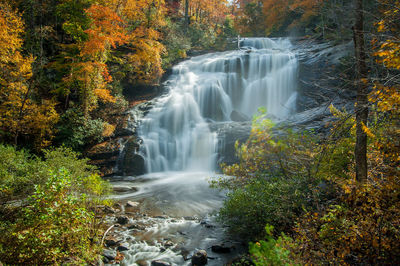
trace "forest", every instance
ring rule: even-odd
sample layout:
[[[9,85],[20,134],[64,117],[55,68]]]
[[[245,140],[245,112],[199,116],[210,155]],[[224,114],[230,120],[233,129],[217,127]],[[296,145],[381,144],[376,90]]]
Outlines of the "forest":
[[[109,197],[113,190],[106,173],[87,158],[93,147],[113,138],[127,125],[127,119],[123,115],[136,104],[160,95],[161,84],[177,64],[197,55],[238,49],[239,38],[287,37],[334,45],[352,42],[352,48],[340,61],[336,74],[329,77],[342,90],[351,91],[351,110],[328,106],[333,119],[324,126],[324,134],[305,129],[295,129],[266,118],[264,109],[252,117],[249,140],[235,144],[237,162],[220,165],[223,175],[210,181],[212,189],[227,191],[216,219],[249,248],[229,265],[398,265],[400,259],[400,0],[88,0],[0,0],[0,236],[0,265],[102,265],[104,242],[108,227],[106,210],[116,203]],[[115,263],[122,262],[124,254],[118,252]]]

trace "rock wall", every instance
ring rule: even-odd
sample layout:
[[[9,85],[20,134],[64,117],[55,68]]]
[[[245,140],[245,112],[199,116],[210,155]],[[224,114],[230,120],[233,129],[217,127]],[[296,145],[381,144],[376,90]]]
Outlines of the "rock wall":
[[[297,112],[284,121],[280,121],[281,124],[300,129],[312,129],[318,133],[323,134],[327,133],[326,123],[334,119],[328,108],[331,104],[340,109],[344,108],[348,111],[352,112],[354,108],[355,92],[351,86],[345,86],[346,81],[342,79],[343,75],[342,63],[344,59],[352,60],[353,42],[337,45],[299,38],[291,40],[299,60],[299,81],[297,101]],[[99,165],[105,175],[139,175],[144,173],[144,160],[137,152],[142,141],[136,136],[136,129],[140,121],[153,106],[153,99],[136,105],[124,115],[128,117],[125,128],[118,129],[115,134],[109,141],[97,145],[90,150],[89,155],[95,164]],[[236,141],[244,143],[250,135],[251,123],[250,119],[237,112],[231,115],[232,122],[225,122],[213,124],[211,130],[218,133],[219,149],[218,163],[224,163],[231,164],[237,162],[234,145]]]

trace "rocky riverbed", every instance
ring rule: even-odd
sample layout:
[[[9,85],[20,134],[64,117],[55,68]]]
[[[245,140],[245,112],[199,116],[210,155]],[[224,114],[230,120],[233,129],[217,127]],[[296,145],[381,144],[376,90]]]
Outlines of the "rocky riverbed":
[[[117,203],[112,207],[103,207],[107,215],[106,223],[110,229],[105,236],[104,264],[113,265],[205,265],[224,265],[230,263],[241,254],[246,252],[247,244],[230,238],[226,233],[226,228],[220,226],[212,212],[220,208],[225,193],[210,189],[207,181],[213,174],[208,172],[204,173],[171,172],[137,177],[125,177],[113,178],[112,182],[114,190],[113,198]]]

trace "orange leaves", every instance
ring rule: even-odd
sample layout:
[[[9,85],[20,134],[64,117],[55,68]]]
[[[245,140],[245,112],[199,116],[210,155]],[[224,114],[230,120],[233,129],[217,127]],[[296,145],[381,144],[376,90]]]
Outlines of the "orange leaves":
[[[299,26],[299,24],[306,23],[313,17],[317,14],[318,8],[320,7],[324,0],[264,0],[264,13],[266,16],[267,33],[271,33],[274,31],[278,30],[285,24],[289,21],[290,27]],[[295,13],[298,18],[294,19],[292,13]]]
[[[85,31],[88,35],[88,41],[83,44],[81,53],[84,55],[89,55],[93,56],[106,51],[111,48],[116,48],[116,45],[120,45],[126,43],[128,37],[124,28],[122,19],[113,11],[108,7],[103,6],[99,5],[92,5],[86,12],[92,20],[91,27]]]
[[[104,102],[108,102],[115,103],[116,101],[115,97],[113,97],[108,89],[95,89],[94,92],[95,95]]]
[[[4,130],[14,137],[15,145],[20,135],[28,135],[34,137],[35,146],[39,149],[50,144],[49,141],[52,136],[52,125],[58,121],[58,115],[55,110],[55,105],[53,101],[47,100],[43,100],[39,102],[34,101],[34,88],[29,87],[28,81],[32,75],[32,67],[33,59],[31,56],[25,57],[21,55],[22,43],[22,39],[20,35],[24,32],[23,23],[19,15],[11,9],[9,5],[0,2],[0,85],[1,89],[0,98],[0,134],[4,135]]]

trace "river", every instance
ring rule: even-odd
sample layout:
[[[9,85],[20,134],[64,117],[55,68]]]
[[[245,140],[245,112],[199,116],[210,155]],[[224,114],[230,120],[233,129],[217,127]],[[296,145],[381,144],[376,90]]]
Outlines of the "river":
[[[134,191],[116,194],[115,198],[124,203],[128,201],[140,202],[139,214],[130,222],[141,225],[140,230],[136,228],[120,230],[126,250],[122,251],[125,257],[121,265],[151,265],[152,261],[161,260],[172,265],[190,265],[190,257],[198,249],[206,250],[209,258],[208,265],[223,265],[233,259],[237,254],[246,251],[246,246],[225,234],[225,229],[215,221],[215,213],[223,203],[224,192],[209,188],[208,179],[217,176],[217,159],[220,145],[224,140],[209,128],[219,123],[228,123],[233,120],[250,120],[260,107],[265,107],[269,116],[276,120],[282,120],[295,111],[298,65],[296,55],[291,51],[292,45],[288,39],[249,38],[241,41],[241,49],[233,51],[208,54],[191,58],[175,66],[172,74],[164,84],[166,93],[159,97],[150,111],[142,120],[137,131],[143,142],[138,153],[145,159],[146,175],[135,177],[123,177],[112,183],[116,187],[135,187]],[[211,249],[216,245],[228,246],[230,252],[222,254]]]

